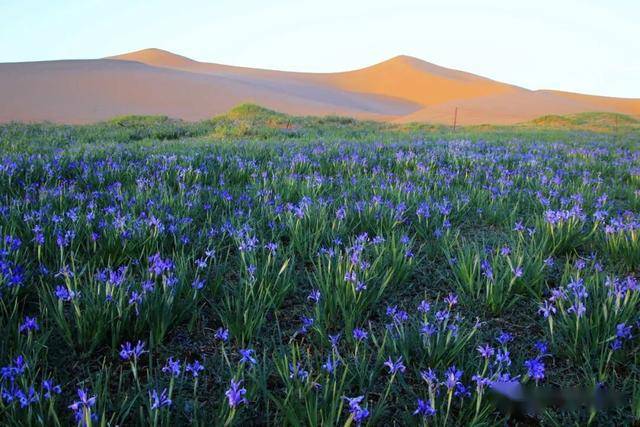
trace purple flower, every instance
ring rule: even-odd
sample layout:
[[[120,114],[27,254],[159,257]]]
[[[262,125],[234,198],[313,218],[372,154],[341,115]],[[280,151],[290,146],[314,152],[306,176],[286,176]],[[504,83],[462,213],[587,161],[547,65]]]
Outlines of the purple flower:
[[[44,234],[40,233],[35,233],[33,240],[39,246],[45,245],[44,244]]]
[[[214,338],[219,341],[226,342],[228,341],[229,337],[229,330],[225,328],[219,327],[216,331],[214,335]]]
[[[56,287],[55,292],[54,290],[55,295],[59,300],[68,302],[74,299],[79,295],[75,293],[75,292],[68,289],[67,287],[60,285]]]
[[[228,403],[231,408],[235,408],[241,404],[247,403],[247,399],[243,396],[246,394],[246,389],[240,387],[243,380],[236,381],[235,379],[231,379],[230,383],[230,387],[225,392],[225,396],[227,397]]]
[[[435,409],[431,407],[429,401],[418,399],[417,402],[417,409],[412,413],[415,415],[421,415],[426,418],[431,417],[435,415],[436,411]]]
[[[490,344],[485,344],[477,347],[477,351],[480,353],[483,358],[487,359],[493,356],[495,352],[494,348],[490,346],[488,345]]]
[[[512,269],[512,272],[516,278],[520,278],[524,275],[523,268],[519,266],[514,269]]]
[[[349,271],[345,273],[344,279],[346,282],[355,283],[357,282],[357,277],[355,271]]]
[[[458,383],[455,389],[454,396],[463,398],[464,397],[470,397],[471,393],[468,387],[461,383]]]
[[[616,337],[622,339],[631,339],[632,335],[631,330],[632,330],[632,326],[627,326],[626,323],[621,323],[616,326]]]
[[[384,366],[388,367],[389,369],[389,373],[391,374],[395,374],[398,372],[404,373],[406,369],[406,368],[402,361],[402,356],[401,356],[394,362],[390,356],[389,357],[387,361],[385,361]]]
[[[360,425],[369,415],[369,410],[361,406],[361,402],[362,402],[365,396],[361,396],[350,398],[345,396],[344,399],[348,402],[348,406],[349,412],[353,418],[356,423],[356,425]]]
[[[450,311],[446,310],[440,310],[435,313],[435,318],[438,323],[440,323],[444,322],[448,320],[450,316]]]
[[[193,378],[197,378],[199,376],[199,372],[203,371],[204,370],[204,366],[197,360],[190,364],[186,364],[185,368],[185,372],[191,372]]]
[[[41,230],[37,225],[33,230],[34,232],[34,241],[37,245],[41,246],[44,245],[45,241],[45,237]]]
[[[540,380],[544,379],[545,369],[545,364],[541,361],[539,357],[530,360],[526,360],[523,365],[527,368],[529,377],[533,378],[536,382],[536,383]]]
[[[247,271],[249,275],[251,280],[255,280],[255,274],[257,271],[257,267],[255,264],[251,264],[247,266]]]
[[[318,303],[320,300],[321,294],[319,290],[314,289],[314,290],[311,291],[307,298],[309,300],[315,303]]]
[[[27,364],[24,359],[25,356],[19,355],[14,359],[13,363],[3,367],[0,369],[1,379],[8,379],[12,381],[18,376],[22,375],[27,367]]]
[[[289,362],[289,369],[290,373],[289,378],[292,379],[297,378],[301,380],[302,381],[306,381],[309,375],[309,372],[303,369],[302,365],[299,362],[295,365]]]
[[[499,336],[498,335],[497,340],[501,345],[505,346],[508,342],[512,341],[513,337],[512,335],[506,332],[501,332]]]
[[[455,324],[450,324],[448,325],[448,329],[451,333],[451,336],[455,338],[457,338],[459,331],[459,326]]]
[[[166,388],[161,391],[160,395],[155,389],[149,392],[149,396],[152,410],[161,408],[171,406],[172,400],[168,397],[167,393],[168,393]]]
[[[341,335],[342,334],[338,333],[334,335],[329,335],[328,337],[331,344],[332,348],[337,349],[339,341],[341,337]]]
[[[495,363],[499,365],[511,366],[510,352],[506,350],[498,350],[495,357]]]
[[[241,240],[238,245],[239,250],[242,252],[251,252],[255,250],[259,242],[259,240],[254,236],[250,236],[246,234],[241,234],[240,236]]]
[[[575,313],[575,314],[577,318],[581,318],[584,314],[586,312],[586,308],[584,304],[581,302],[577,302],[572,305],[567,311],[569,313]]]
[[[68,408],[74,411],[75,418],[78,423],[82,422],[82,425],[85,426],[86,422],[87,414],[93,421],[97,421],[97,414],[91,414],[91,408],[95,406],[96,402],[96,396],[89,397],[88,393],[83,389],[78,389],[77,392],[79,399],[71,404]]]
[[[23,323],[19,326],[19,332],[30,331],[37,331],[40,329],[36,318],[34,317],[25,316]]]
[[[58,246],[62,248],[62,247],[66,247],[69,243],[69,242],[62,233],[57,233],[56,240],[57,247]]]
[[[145,343],[139,340],[135,346],[135,347],[129,342],[125,342],[125,344],[121,345],[121,350],[119,354],[122,360],[128,360],[132,358],[136,361],[143,353],[147,352],[144,349]]]
[[[546,342],[542,341],[536,341],[535,346],[535,347],[541,357],[547,354],[548,350],[548,345]]]
[[[314,322],[314,318],[305,316],[302,316],[301,319],[302,325],[298,332],[301,334],[306,334],[311,327],[313,326]]]
[[[251,349],[240,349],[239,352],[241,355],[240,363],[248,363],[251,365],[256,365],[257,361],[255,357],[255,350]]]
[[[267,249],[272,255],[275,254],[278,248],[278,244],[274,242],[270,242],[265,245],[265,249]]]
[[[12,382],[8,386],[4,387],[0,390],[0,397],[5,403],[9,404],[19,398],[18,394],[22,391],[16,386],[16,384]]]
[[[426,382],[431,385],[434,385],[438,382],[436,373],[433,371],[434,370],[430,368],[428,369],[420,372],[421,378]]]
[[[485,389],[491,382],[491,380],[480,375],[477,374],[472,377],[472,382],[473,380],[476,384],[476,388],[479,392]]]
[[[44,398],[46,399],[50,399],[53,395],[54,394],[61,394],[62,390],[60,385],[55,385],[53,381],[54,380],[44,380],[42,383],[42,387],[45,393],[44,394]]]
[[[200,290],[204,288],[205,284],[205,280],[203,279],[196,278],[191,285],[193,289],[198,290]]]
[[[67,266],[66,264],[61,267],[59,271],[56,275],[55,277],[60,277],[69,278],[74,277],[74,272],[70,269],[68,265]]]
[[[152,292],[155,290],[155,284],[152,280],[147,280],[142,282],[141,286],[143,293],[144,294]],[[134,291],[133,290],[131,299],[130,299],[129,303],[130,305],[132,300],[137,301],[138,301],[139,298],[140,303],[142,300],[141,296],[137,299],[138,293]],[[136,294],[136,297],[133,296],[133,294]]]
[[[361,292],[367,289],[367,285],[360,281],[357,281],[355,288],[356,293],[357,292]]]
[[[159,253],[156,253],[148,258],[149,268],[149,272],[154,276],[159,276],[165,273],[170,272],[173,268],[173,262],[169,259],[165,259],[167,260],[162,259]]]
[[[363,329],[359,328],[355,328],[353,331],[353,336],[355,340],[360,341],[366,340],[368,337],[368,333]]]
[[[420,332],[421,334],[426,336],[429,337],[436,333],[438,329],[435,325],[425,322],[421,325]]]
[[[444,298],[444,303],[445,301],[448,305],[450,309],[458,303],[458,299],[457,295],[453,294],[454,293],[449,293],[447,297]]]
[[[322,367],[327,373],[332,374],[339,365],[341,360],[337,359],[333,359],[332,356],[328,356],[326,361],[322,366]]]
[[[579,299],[584,299],[588,297],[588,293],[584,285],[584,281],[582,278],[578,278],[573,280],[566,285],[567,289],[571,290],[575,296]]]
[[[614,340],[611,344],[612,351],[619,350],[623,345],[624,340],[632,339],[632,325],[628,326],[624,323],[621,323],[616,326],[616,336]]]
[[[540,306],[538,310],[538,312],[542,314],[544,318],[547,318],[552,315],[556,313],[556,307],[551,303],[547,300],[545,300]]]
[[[372,243],[373,245],[377,245],[381,244],[385,242],[385,238],[381,236],[376,236],[372,239]]]
[[[392,317],[394,323],[399,324],[403,323],[404,321],[408,320],[409,317],[406,311],[401,310],[397,309],[397,306],[388,306],[386,312],[387,316]]]
[[[181,371],[181,363],[179,360],[175,360],[171,357],[170,356],[165,365],[162,369],[162,372],[166,373],[170,373],[172,376],[176,377],[180,375]]]
[[[425,202],[422,202],[418,207],[416,211],[416,215],[420,218],[423,218],[428,219],[430,216],[430,209],[429,205]]]
[[[13,390],[13,395],[9,400],[5,394],[5,399],[10,401],[10,400],[17,399],[19,403],[21,408],[27,408],[30,404],[38,402],[40,397],[35,391],[34,387],[29,387],[26,393],[22,390],[17,388],[13,385],[14,389]],[[3,389],[3,395],[5,392]]]
[[[422,313],[425,314],[429,312],[430,310],[430,305],[427,301],[423,300],[422,300],[418,306],[417,310]]]
[[[128,304],[129,306],[134,305],[136,316],[140,315],[139,314],[139,305],[142,304],[143,300],[143,294],[141,294],[136,291],[131,291],[130,298],[129,296]]]
[[[462,376],[462,371],[458,370],[455,366],[450,366],[445,373],[445,379],[443,383],[450,391],[459,384],[460,384],[460,380]]]
[[[554,302],[560,300],[566,300],[567,298],[567,293],[565,289],[563,288],[555,288],[551,290],[551,297],[549,297],[549,302]]]
[[[491,264],[487,260],[483,260],[481,263],[481,267],[482,273],[487,279],[491,281],[494,278],[493,271]]]

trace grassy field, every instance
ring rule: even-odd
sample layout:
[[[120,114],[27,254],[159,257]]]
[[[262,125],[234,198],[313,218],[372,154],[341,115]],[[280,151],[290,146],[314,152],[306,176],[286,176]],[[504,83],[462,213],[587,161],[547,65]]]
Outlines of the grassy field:
[[[547,117],[512,127],[478,126],[453,130],[445,126],[383,124],[338,117],[292,117],[245,104],[220,117],[192,124],[161,117],[123,117],[95,125],[9,124],[0,126],[0,423],[4,425],[453,425],[631,425],[640,421],[640,240],[640,122],[628,116],[592,113],[563,117]]]

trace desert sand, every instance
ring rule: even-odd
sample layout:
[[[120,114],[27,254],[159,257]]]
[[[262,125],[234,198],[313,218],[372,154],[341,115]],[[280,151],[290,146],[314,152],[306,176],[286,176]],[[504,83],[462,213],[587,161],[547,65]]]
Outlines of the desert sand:
[[[303,73],[256,69],[200,62],[159,49],[148,49],[108,58],[91,60],[67,60],[0,64],[0,122],[12,121],[74,123],[90,123],[125,114],[159,114],[187,120],[205,119],[225,112],[239,103],[252,102],[281,112],[298,115],[346,115],[358,118],[406,123],[413,121],[451,124],[457,107],[459,124],[508,124],[527,121],[546,114],[563,114],[594,111],[618,112],[640,117],[640,99],[611,98],[548,90],[534,91],[471,74],[438,66],[409,56],[399,56],[373,66],[353,71],[334,73]]]

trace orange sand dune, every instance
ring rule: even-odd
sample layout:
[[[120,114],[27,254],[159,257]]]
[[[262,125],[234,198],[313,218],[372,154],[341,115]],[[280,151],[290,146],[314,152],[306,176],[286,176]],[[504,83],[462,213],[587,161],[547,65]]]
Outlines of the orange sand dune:
[[[581,103],[592,105],[596,109],[600,111],[604,109],[631,115],[640,116],[640,99],[622,98],[607,97],[581,94],[568,92],[547,90],[539,92],[551,93],[557,96],[578,101]]]
[[[601,97],[554,91],[533,91],[460,71],[445,68],[407,56],[399,56],[376,65],[358,70],[338,73],[304,73],[257,69],[201,62],[158,49],[147,49],[104,59],[0,64],[0,121],[47,121],[71,123],[93,122],[124,114],[161,114],[188,120],[197,120],[223,113],[241,102],[253,102],[285,113],[303,115],[337,114],[369,119],[400,122],[419,121],[453,123],[454,110],[458,107],[458,124],[496,123],[502,124],[526,121],[545,114],[562,114],[592,111],[611,111],[640,116],[640,100]]]
[[[455,99],[467,99],[498,94],[517,92],[519,88],[480,77],[472,74],[445,68],[414,58],[406,56],[399,56],[392,59],[364,69],[349,72],[326,75],[326,80],[346,90],[358,92],[373,93],[411,100],[424,106],[440,104]]]
[[[497,94],[466,99],[457,99],[433,105],[429,105],[418,111],[394,120],[398,123],[419,122],[428,122],[452,124],[457,110],[457,123],[465,125],[489,124],[513,124],[528,121],[541,116],[551,114],[561,115],[585,112],[616,112],[640,117],[640,100],[602,97],[552,91],[534,91],[522,90],[517,92]]]
[[[396,118],[415,110],[417,106],[407,101],[390,99],[376,95],[351,93],[331,88],[298,85],[285,81],[268,84],[249,79],[239,79],[154,67],[136,62],[103,59],[99,60],[60,61],[8,64],[0,64],[0,91],[2,98],[0,105],[0,122],[16,121],[46,121],[70,123],[94,122],[125,114],[161,114],[188,120],[199,120],[223,113],[240,103],[251,102],[290,114],[314,115],[338,114],[383,120]]]
[[[603,111],[603,108],[589,106],[569,98],[559,97],[551,93],[521,90],[516,92],[503,93],[467,99],[459,99],[428,106],[418,111],[395,120],[400,123],[417,122],[453,123],[457,107],[457,123],[471,125],[491,123],[496,124],[512,124],[530,120],[534,118],[549,114],[570,114],[591,111]]]

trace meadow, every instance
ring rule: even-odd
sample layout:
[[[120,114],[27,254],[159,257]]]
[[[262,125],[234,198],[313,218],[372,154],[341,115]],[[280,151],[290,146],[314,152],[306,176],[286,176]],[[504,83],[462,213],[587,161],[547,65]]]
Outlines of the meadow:
[[[601,114],[543,118],[523,126],[450,129],[445,126],[381,124],[338,117],[290,117],[247,104],[212,120],[192,124],[161,117],[123,117],[95,125],[11,124],[0,125],[0,425],[92,426],[261,425],[630,425],[640,421],[640,123],[631,117]]]

